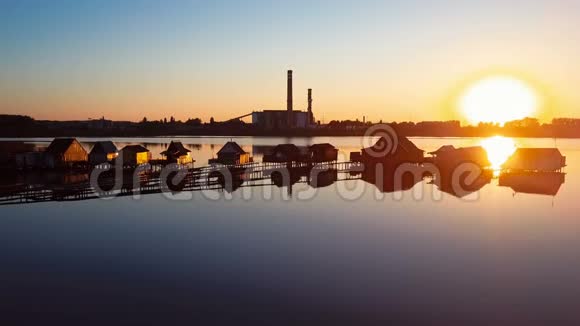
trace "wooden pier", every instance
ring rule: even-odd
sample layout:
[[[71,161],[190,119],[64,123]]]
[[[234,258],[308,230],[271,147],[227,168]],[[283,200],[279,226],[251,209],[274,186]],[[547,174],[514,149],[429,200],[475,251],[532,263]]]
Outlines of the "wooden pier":
[[[75,201],[92,199],[154,194],[169,192],[175,193],[214,190],[231,192],[242,187],[250,187],[279,185],[288,186],[298,183],[310,183],[316,174],[326,171],[334,171],[337,178],[331,182],[356,179],[356,173],[361,171],[362,166],[359,162],[346,162],[307,163],[301,162],[277,163],[267,163],[259,162],[236,165],[213,165],[195,168],[173,165],[174,169],[166,169],[162,166],[157,164],[140,166],[141,171],[122,169],[120,174],[116,175],[113,169],[106,171],[95,171],[102,174],[97,178],[98,189],[92,186],[90,180],[91,171],[85,173],[86,181],[69,183],[53,184],[19,184],[0,187],[0,205],[9,205],[55,201]],[[285,180],[285,175],[290,176]]]

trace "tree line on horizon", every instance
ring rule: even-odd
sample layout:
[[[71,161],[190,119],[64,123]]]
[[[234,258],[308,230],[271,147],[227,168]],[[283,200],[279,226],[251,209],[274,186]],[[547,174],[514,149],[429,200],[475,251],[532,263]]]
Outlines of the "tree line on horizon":
[[[0,136],[8,137],[31,136],[44,136],[48,137],[63,136],[141,136],[174,135],[178,134],[189,135],[295,135],[313,136],[320,135],[363,135],[367,128],[376,124],[375,122],[354,120],[333,120],[326,124],[310,129],[287,129],[265,130],[239,120],[233,120],[222,122],[215,121],[212,116],[208,122],[204,122],[199,118],[190,118],[183,122],[172,117],[156,120],[150,120],[145,117],[139,122],[115,121],[100,119],[81,121],[52,121],[36,120],[30,116],[20,115],[0,115]],[[549,123],[541,123],[537,118],[526,118],[505,123],[502,127],[499,123],[480,123],[474,126],[463,126],[457,121],[386,122],[402,135],[413,136],[484,137],[494,135],[501,135],[513,137],[543,137],[580,138],[580,119],[568,118],[555,118]]]

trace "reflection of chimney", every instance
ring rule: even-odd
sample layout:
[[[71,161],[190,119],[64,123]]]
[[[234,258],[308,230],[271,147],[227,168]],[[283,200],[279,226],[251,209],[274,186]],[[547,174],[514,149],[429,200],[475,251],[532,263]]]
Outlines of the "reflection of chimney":
[[[293,72],[292,70],[288,70],[287,81],[287,101],[288,123],[288,127],[293,127],[293,117],[292,113],[293,109],[293,83],[292,76]]]
[[[312,89],[308,89],[308,110],[307,108],[308,114],[308,123],[311,124],[313,123],[312,105]]]

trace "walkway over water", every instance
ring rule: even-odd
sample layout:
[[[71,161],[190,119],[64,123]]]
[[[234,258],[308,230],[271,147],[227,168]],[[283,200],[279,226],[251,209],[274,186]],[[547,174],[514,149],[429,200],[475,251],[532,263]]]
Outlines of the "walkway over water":
[[[361,164],[354,162],[333,162],[312,164],[300,163],[263,163],[259,162],[232,166],[208,166],[197,168],[187,168],[163,169],[159,165],[149,166],[142,166],[140,170],[130,171],[125,170],[116,177],[113,169],[106,171],[93,170],[93,173],[99,173],[96,179],[100,189],[96,189],[91,182],[91,174],[87,173],[71,176],[62,174],[63,182],[46,184],[17,184],[9,186],[0,186],[0,205],[5,205],[57,201],[72,201],[153,194],[168,192],[176,193],[212,190],[232,192],[240,187],[279,186],[290,186],[297,183],[306,183],[316,187],[327,186],[337,181],[360,179]]]

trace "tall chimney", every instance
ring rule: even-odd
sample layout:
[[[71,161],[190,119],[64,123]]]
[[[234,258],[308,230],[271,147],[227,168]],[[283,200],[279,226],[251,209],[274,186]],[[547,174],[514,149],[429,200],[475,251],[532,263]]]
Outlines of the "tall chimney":
[[[287,101],[288,123],[288,127],[293,127],[293,113],[292,115],[293,107],[293,83],[292,76],[293,72],[292,70],[288,70],[287,79]]]
[[[312,89],[308,89],[308,110],[307,108],[308,114],[308,123],[311,124],[313,123],[312,103]]]

